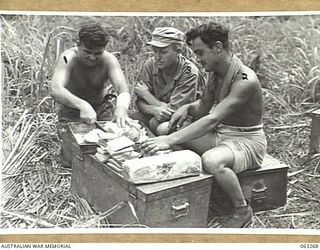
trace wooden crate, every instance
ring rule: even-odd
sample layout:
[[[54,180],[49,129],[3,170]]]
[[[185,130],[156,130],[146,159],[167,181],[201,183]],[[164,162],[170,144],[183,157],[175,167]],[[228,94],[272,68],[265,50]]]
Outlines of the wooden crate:
[[[70,122],[69,127],[70,138],[69,142],[72,146],[72,156],[73,160],[72,167],[71,189],[73,193],[85,199],[99,211],[106,211],[122,201],[127,201],[132,203],[141,223],[151,227],[205,227],[209,210],[209,217],[226,214],[230,211],[231,203],[218,185],[212,180],[212,176],[207,174],[175,180],[144,185],[134,185],[128,182],[119,174],[97,160],[93,155],[96,151],[97,145],[93,143],[80,143],[77,134],[87,133],[92,128],[88,125]],[[287,177],[288,167],[267,154],[261,168],[256,170],[246,171],[238,175],[241,186],[245,196],[250,202],[255,211],[268,210],[285,205],[286,201]],[[108,217],[112,223],[128,224],[137,223],[127,206]]]
[[[280,162],[276,159],[269,155],[266,155],[261,168],[254,170],[249,170],[238,174],[238,178],[245,197],[250,203],[254,211],[260,211],[273,209],[285,205],[287,193],[287,178],[288,166]],[[221,189],[215,181],[213,184],[210,208],[210,217],[218,216],[229,212],[232,205],[226,195]]]
[[[135,185],[128,182],[118,173],[108,167],[104,164],[97,160],[93,154],[96,152],[97,145],[93,143],[83,143],[81,136],[91,130],[93,126],[74,122],[68,124],[70,137],[69,143],[71,143],[72,153],[72,168],[71,189],[72,193],[76,194],[85,199],[97,210],[103,212],[110,209],[123,201],[127,201],[133,204],[134,209],[138,216],[140,223],[152,227],[205,227],[207,223],[207,219],[212,181],[211,175],[205,174],[201,174],[200,176],[188,177],[175,180],[155,183],[151,184]],[[137,223],[128,206],[125,206],[107,218],[114,224],[128,224]],[[148,135],[152,136],[151,132],[147,130]]]
[[[149,184],[138,185],[134,185],[128,182],[118,173],[109,168],[104,164],[97,160],[94,155],[84,154],[79,151],[79,146],[74,144],[73,150],[76,156],[73,162],[72,169],[71,189],[72,193],[76,194],[85,199],[97,210],[102,212],[111,208],[122,201],[130,201],[133,205],[141,224],[151,227],[205,227],[207,224],[207,220],[211,188],[212,186],[212,176],[207,174],[202,174],[199,176],[189,177],[168,181]],[[135,223],[132,220],[133,216],[127,210],[117,211],[114,217],[109,217],[110,222],[114,224],[122,224]]]

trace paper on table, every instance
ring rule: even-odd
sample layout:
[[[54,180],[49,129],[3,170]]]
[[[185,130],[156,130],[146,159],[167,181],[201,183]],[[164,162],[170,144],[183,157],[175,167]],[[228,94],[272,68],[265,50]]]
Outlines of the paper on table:
[[[124,148],[133,146],[135,143],[131,140],[128,138],[124,136],[121,136],[121,137],[108,141],[107,144],[108,149],[115,152],[119,150],[124,149]]]

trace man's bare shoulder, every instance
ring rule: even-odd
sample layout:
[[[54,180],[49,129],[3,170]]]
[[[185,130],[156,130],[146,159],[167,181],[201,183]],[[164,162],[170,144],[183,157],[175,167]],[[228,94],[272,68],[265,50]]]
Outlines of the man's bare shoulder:
[[[255,84],[259,84],[259,80],[255,72],[250,68],[244,65],[243,65],[236,78],[236,81],[245,82],[255,85]]]
[[[104,63],[108,64],[106,65],[113,64],[114,62],[118,62],[118,60],[115,55],[114,55],[111,53],[107,51],[104,51],[102,55],[102,59]]]
[[[254,94],[255,93],[260,93],[261,91],[261,86],[258,78],[256,74],[253,70],[246,66],[243,66],[236,77],[231,87],[231,92],[229,93],[232,93],[236,95],[244,95],[249,96]]]
[[[75,61],[77,57],[77,53],[78,49],[75,47],[68,49],[61,53],[58,63],[66,65],[72,65]]]

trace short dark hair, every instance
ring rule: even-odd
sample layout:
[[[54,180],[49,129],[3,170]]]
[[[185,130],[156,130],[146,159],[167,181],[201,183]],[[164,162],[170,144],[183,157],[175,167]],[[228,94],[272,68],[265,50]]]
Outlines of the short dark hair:
[[[106,46],[108,42],[108,36],[106,32],[99,23],[95,22],[90,22],[82,25],[81,29],[80,29],[78,34],[79,36],[79,40],[80,44],[84,44],[86,48],[92,49],[94,48]]]
[[[198,37],[206,44],[207,44],[209,48],[213,48],[214,44],[218,41],[221,41],[222,44],[224,49],[228,50],[229,48],[228,36],[229,30],[225,27],[221,25],[214,22],[209,22],[209,23],[197,26],[186,33],[186,41],[188,45],[191,45],[191,42]]]

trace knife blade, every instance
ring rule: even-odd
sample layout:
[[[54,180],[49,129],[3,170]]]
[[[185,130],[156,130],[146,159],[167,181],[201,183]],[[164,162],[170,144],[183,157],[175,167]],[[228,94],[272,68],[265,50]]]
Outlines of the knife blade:
[[[107,133],[107,132],[101,125],[96,122],[94,124],[96,128],[97,128],[101,130],[102,130],[102,131]]]

